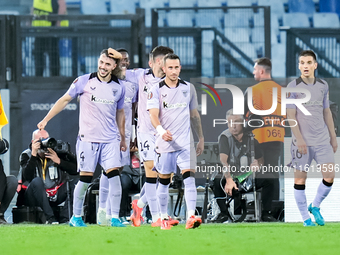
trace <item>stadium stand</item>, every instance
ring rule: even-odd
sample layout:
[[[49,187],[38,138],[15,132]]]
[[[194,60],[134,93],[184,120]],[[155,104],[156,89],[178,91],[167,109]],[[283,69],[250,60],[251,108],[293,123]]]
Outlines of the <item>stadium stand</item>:
[[[93,14],[109,14],[107,9],[106,0],[95,0],[97,1],[89,0],[81,0],[81,13],[90,15]]]
[[[293,12],[294,13],[299,12],[297,13],[303,12],[309,15],[309,16],[313,14],[315,11],[315,2],[314,4],[313,0],[289,0],[288,3],[288,8],[289,12]]]
[[[336,0],[320,0],[319,3],[319,11],[322,12],[336,12],[339,16],[340,14],[340,1]]]
[[[315,28],[340,28],[339,17],[337,13],[313,13],[313,23]]]
[[[295,13],[284,13],[283,18],[283,24],[284,26],[293,27],[310,27],[310,24],[308,16],[306,13],[299,12]]]

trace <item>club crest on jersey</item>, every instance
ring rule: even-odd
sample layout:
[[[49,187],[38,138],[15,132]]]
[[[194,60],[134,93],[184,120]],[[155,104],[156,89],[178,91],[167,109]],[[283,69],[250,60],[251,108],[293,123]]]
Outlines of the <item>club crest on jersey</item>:
[[[95,87],[90,87],[91,90],[95,90],[97,88]]]
[[[113,92],[113,96],[116,96],[116,94],[118,91],[119,90],[113,89],[112,92]]]
[[[150,91],[148,94],[148,100],[152,99],[153,95],[152,91],[151,93]]]
[[[182,90],[182,92],[185,98],[186,96],[187,98],[188,92],[187,90]]]
[[[162,96],[163,98],[168,96],[166,95],[168,94],[163,94],[165,95],[162,94]]]

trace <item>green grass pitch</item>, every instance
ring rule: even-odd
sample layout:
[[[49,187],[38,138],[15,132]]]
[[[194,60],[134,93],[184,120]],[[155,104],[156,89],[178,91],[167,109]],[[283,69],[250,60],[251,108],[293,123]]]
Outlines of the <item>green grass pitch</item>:
[[[260,254],[340,254],[340,223],[327,223],[322,227],[303,227],[301,223],[240,223],[238,224],[202,224],[199,228],[186,230],[183,224],[174,227],[170,230],[163,230],[146,225],[137,228],[129,226],[125,228],[104,227],[90,224],[87,228],[76,228],[65,225],[49,225],[19,224],[0,226],[0,255],[27,255],[36,254],[57,255],[72,254],[76,255],[119,254],[149,254],[170,254],[174,255],[191,254],[247,254],[251,255]]]

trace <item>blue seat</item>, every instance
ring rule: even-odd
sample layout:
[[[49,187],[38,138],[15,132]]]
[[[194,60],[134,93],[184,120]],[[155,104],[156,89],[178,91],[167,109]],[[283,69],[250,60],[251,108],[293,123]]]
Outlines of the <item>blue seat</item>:
[[[286,76],[286,45],[284,44],[275,44],[271,46],[272,55],[272,67],[273,65],[272,72],[272,76],[275,78],[285,78]]]
[[[137,0],[129,1],[122,1],[118,3],[118,1],[116,0],[110,0],[110,6],[111,14],[134,14],[138,2]]]
[[[89,0],[82,0],[81,3],[81,13],[90,15],[93,14],[108,14],[108,12],[106,4],[106,0],[95,0],[97,1]]]
[[[320,0],[319,3],[319,8],[320,12],[336,12],[339,16],[340,14],[340,1],[338,0]]]
[[[227,1],[225,0],[197,0],[197,6],[200,7],[215,7],[222,6],[222,3]]]
[[[288,3],[289,12],[303,12],[307,14],[312,15],[315,11],[315,5],[313,1],[314,0],[289,0]]]
[[[297,28],[298,27],[310,27],[310,24],[308,16],[306,13],[285,13],[283,16],[283,25],[285,26]]]
[[[176,7],[193,7],[197,4],[197,0],[169,0],[169,7],[173,8]]]
[[[145,24],[147,27],[151,27],[151,9],[154,8],[164,8],[165,6],[165,2],[157,0],[140,0],[140,8],[144,8],[145,10]]]
[[[314,27],[317,28],[338,28],[340,27],[339,18],[337,13],[314,13],[313,15],[313,19]]]
[[[256,1],[252,0],[227,0],[227,5],[228,7],[235,6],[252,6],[252,4]]]
[[[283,13],[285,12],[284,7],[284,0],[258,0],[257,4],[259,5],[257,6],[270,6],[271,8],[271,14],[275,14],[279,16],[280,17],[282,17]]]

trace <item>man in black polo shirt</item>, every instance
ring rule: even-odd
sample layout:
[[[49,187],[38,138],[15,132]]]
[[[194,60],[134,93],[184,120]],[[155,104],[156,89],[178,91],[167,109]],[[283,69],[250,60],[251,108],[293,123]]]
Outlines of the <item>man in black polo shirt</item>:
[[[244,121],[243,116],[239,115],[233,115],[232,109],[227,112],[228,124],[229,128],[222,132],[219,138],[219,150],[220,160],[223,166],[224,174],[223,178],[214,178],[214,194],[216,198],[221,211],[215,222],[223,222],[227,221],[227,217],[226,194],[230,196],[233,194],[233,190],[238,190],[238,187],[233,178],[252,170],[259,171],[260,167],[263,163],[263,154],[260,148],[257,140],[254,140],[255,155],[255,159],[252,163],[251,161],[250,138],[244,129],[243,125]],[[277,221],[270,213],[272,205],[274,185],[274,179],[268,179],[260,178],[260,173],[256,173],[255,183],[256,189],[262,188],[262,200],[263,208],[261,217],[262,221]]]

